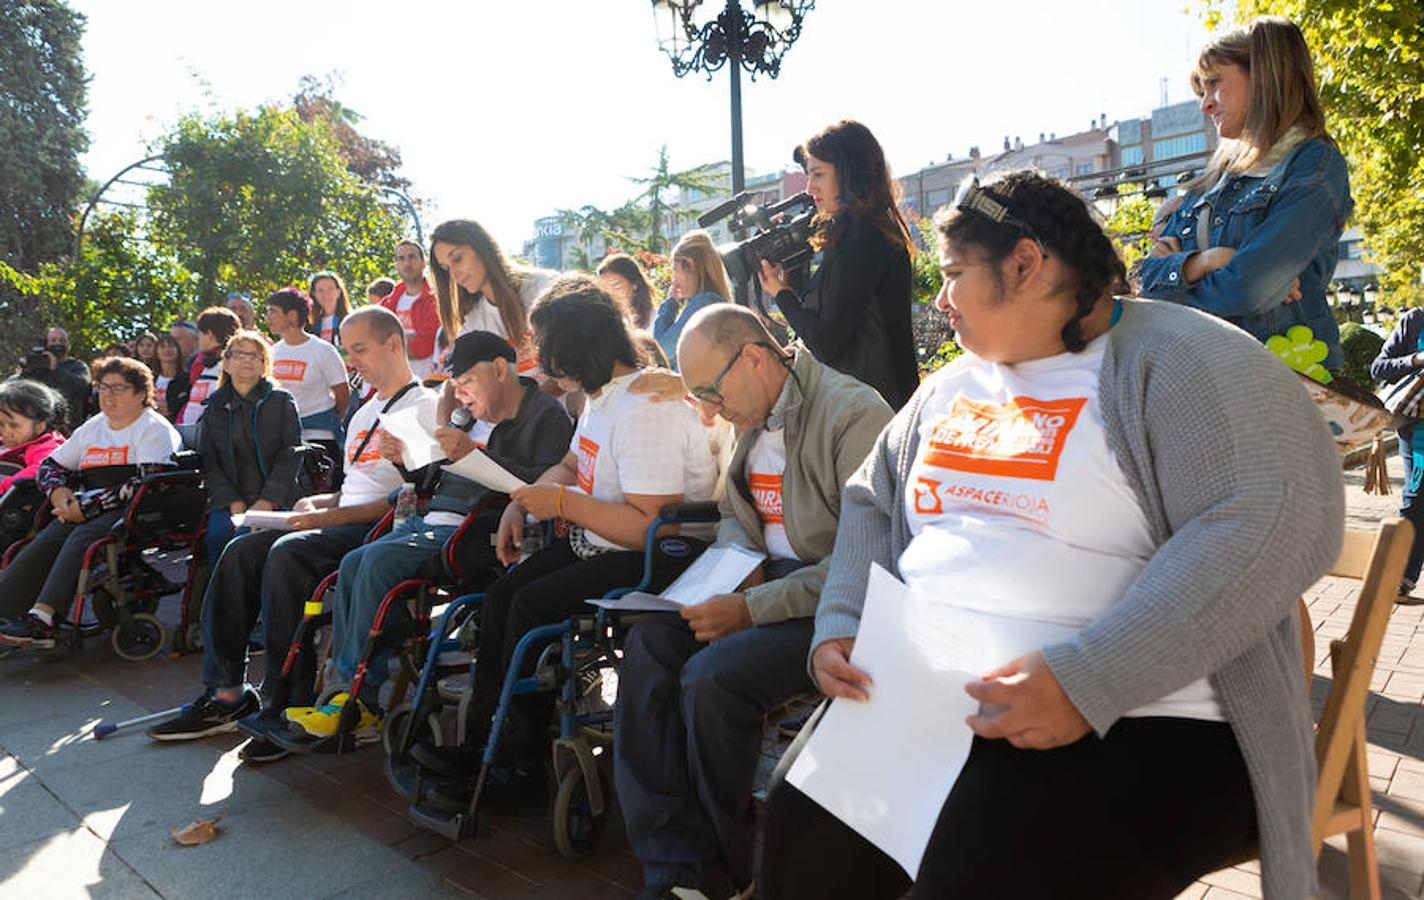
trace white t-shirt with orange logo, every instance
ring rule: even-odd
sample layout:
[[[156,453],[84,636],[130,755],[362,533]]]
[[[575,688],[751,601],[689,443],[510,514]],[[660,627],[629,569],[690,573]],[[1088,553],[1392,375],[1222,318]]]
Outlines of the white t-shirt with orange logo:
[[[344,462],[345,472],[340,494],[340,506],[357,505],[385,497],[393,490],[401,486],[403,479],[396,466],[379,455],[380,429],[377,419],[387,401],[373,396],[357,410],[348,424],[344,448]],[[429,405],[429,415],[433,418],[437,395],[430,390],[417,386],[407,391],[388,411],[395,412],[412,406]],[[367,441],[366,436],[374,428],[376,433]]]
[[[203,368],[198,379],[192,383],[188,399],[180,414],[179,423],[189,425],[197,423],[204,414],[206,399],[218,388],[221,371],[221,363]]]
[[[81,425],[66,442],[52,451],[51,458],[66,469],[76,471],[107,466],[166,463],[181,446],[179,434],[166,419],[152,409],[145,409],[133,423],[121,430],[112,429],[105,414],[95,415]]]
[[[295,345],[283,340],[276,343],[272,348],[274,377],[282,388],[292,394],[300,416],[304,417],[335,408],[336,402],[331,388],[346,384],[346,369],[340,354],[333,345],[320,338],[309,336],[307,340]],[[302,439],[329,440],[336,436],[329,429],[303,429]]]
[[[777,558],[799,559],[786,534],[783,511],[783,481],[786,463],[785,428],[763,430],[748,454],[745,463],[748,488],[763,529],[763,536],[770,555]]]
[[[643,371],[619,377],[605,385],[598,397],[589,397],[570,445],[578,460],[577,488],[599,500],[622,502],[626,494],[653,495],[682,495],[686,503],[713,499],[718,477],[717,465],[712,455],[705,430],[696,412],[686,402],[657,402],[648,396],[629,393],[627,388]],[[604,547],[628,549],[589,531],[590,542]],[[701,535],[705,530],[683,528],[685,534]]]
[[[919,447],[905,491],[906,514],[913,537],[898,561],[906,584],[946,603],[982,614],[992,625],[1005,661],[1067,638],[1119,602],[1156,551],[1147,519],[1108,442],[1098,401],[1100,370],[1107,340],[1103,335],[1082,351],[1013,365],[992,364],[967,354],[933,376],[920,389],[928,392],[919,417]],[[1225,719],[1209,682],[1204,678],[1129,715]]]

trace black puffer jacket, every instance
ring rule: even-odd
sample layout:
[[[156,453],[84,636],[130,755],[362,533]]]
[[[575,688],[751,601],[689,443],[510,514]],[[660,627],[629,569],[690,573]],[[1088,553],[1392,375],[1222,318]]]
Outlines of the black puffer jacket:
[[[294,398],[287,391],[274,387],[270,381],[261,381],[246,397],[237,393],[230,384],[222,386],[209,397],[201,426],[199,445],[211,509],[227,508],[234,500],[250,505],[262,498],[280,508],[287,508],[297,499],[299,464],[296,448],[301,444],[301,427]]]

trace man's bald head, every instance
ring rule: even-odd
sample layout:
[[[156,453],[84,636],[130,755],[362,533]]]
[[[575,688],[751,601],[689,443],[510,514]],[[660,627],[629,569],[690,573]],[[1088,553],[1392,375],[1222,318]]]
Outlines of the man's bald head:
[[[699,398],[708,412],[714,412],[741,431],[763,426],[779,397],[790,372],[789,355],[777,343],[763,322],[751,310],[729,303],[716,303],[700,311],[690,319],[679,342],[678,357],[681,372],[690,392]]]

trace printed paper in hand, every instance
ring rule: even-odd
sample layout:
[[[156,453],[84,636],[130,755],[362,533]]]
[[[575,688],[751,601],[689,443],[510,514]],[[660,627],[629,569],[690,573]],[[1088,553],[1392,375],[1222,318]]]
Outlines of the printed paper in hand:
[[[643,592],[632,592],[615,599],[596,599],[587,601],[602,608],[629,611],[676,611],[686,606],[699,604],[716,595],[730,593],[767,557],[763,554],[734,545],[724,544],[711,546],[659,596]]]
[[[942,807],[967,760],[974,735],[963,719],[977,711],[979,705],[962,688],[985,670],[983,658],[989,631],[984,619],[913,592],[881,567],[872,565],[862,619],[850,660],[872,677],[869,702],[834,700],[788,773],[788,781],[890,856],[913,878]],[[893,736],[894,765],[887,764],[887,736]]]
[[[476,482],[491,490],[508,494],[528,484],[512,474],[489,458],[483,451],[475,448],[459,460],[442,466],[444,470]]]
[[[434,407],[428,404],[417,404],[380,416],[379,428],[402,442],[404,446],[402,463],[408,471],[414,471],[444,457],[443,450],[433,436],[435,428]]]
[[[249,510],[243,513],[231,517],[234,528],[246,527],[255,530],[267,530],[290,531],[296,530],[290,522],[291,518],[302,514],[290,511]]]

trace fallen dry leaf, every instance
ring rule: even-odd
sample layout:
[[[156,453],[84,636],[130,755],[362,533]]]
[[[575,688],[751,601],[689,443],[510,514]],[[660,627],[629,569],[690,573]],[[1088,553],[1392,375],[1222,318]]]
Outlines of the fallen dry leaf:
[[[207,843],[215,839],[218,835],[217,823],[224,817],[225,813],[221,813],[214,818],[209,820],[197,819],[190,824],[181,828],[175,827],[170,828],[170,832],[173,838],[180,846],[195,846]]]

